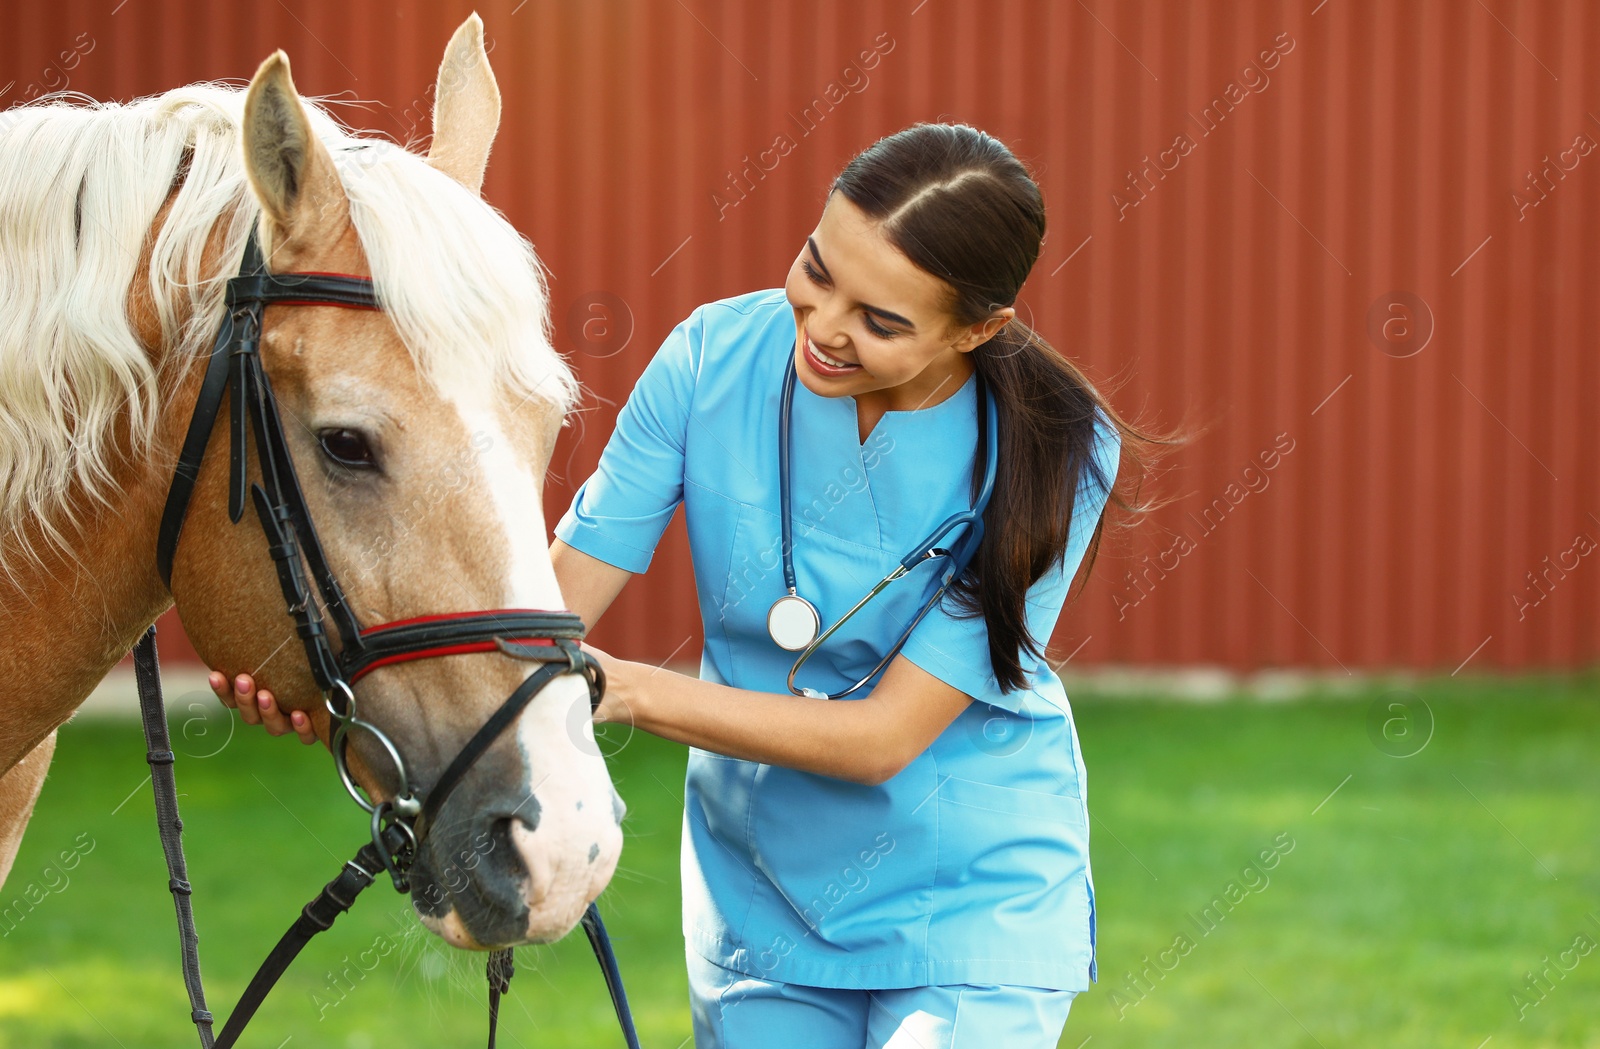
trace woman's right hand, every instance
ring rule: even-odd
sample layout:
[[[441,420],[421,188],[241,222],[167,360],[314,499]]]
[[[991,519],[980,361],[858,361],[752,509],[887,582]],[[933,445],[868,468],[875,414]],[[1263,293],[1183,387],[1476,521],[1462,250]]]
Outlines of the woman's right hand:
[[[224,705],[238,710],[241,720],[248,725],[263,725],[272,736],[280,736],[293,731],[304,745],[315,743],[318,738],[310,719],[305,712],[296,710],[285,713],[279,709],[274,696],[266,690],[257,690],[250,675],[240,674],[231,683],[223,673],[212,671],[209,676],[210,687]]]

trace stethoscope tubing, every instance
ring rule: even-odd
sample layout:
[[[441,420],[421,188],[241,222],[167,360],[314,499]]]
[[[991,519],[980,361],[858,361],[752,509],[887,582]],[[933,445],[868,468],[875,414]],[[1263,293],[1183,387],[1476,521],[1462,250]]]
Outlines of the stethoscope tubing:
[[[983,535],[983,517],[993,492],[998,468],[998,411],[993,397],[980,377],[979,382],[985,402],[985,424],[980,439],[985,447],[985,470],[977,497],[969,510],[953,515],[935,529],[841,617],[802,647],[787,677],[788,689],[795,695],[821,699],[841,699],[857,691],[878,674],[900,652],[914,630],[970,562]],[[949,562],[940,585],[885,655],[870,672],[843,691],[831,694],[794,684],[797,673],[822,644],[889,585],[925,561],[942,557]],[[781,559],[787,597],[806,603],[815,616],[815,608],[798,595],[794,564],[791,507],[791,429],[793,396],[798,373],[792,355],[787,366],[781,397],[779,435]],[[961,526],[968,530],[951,549],[936,545]]]

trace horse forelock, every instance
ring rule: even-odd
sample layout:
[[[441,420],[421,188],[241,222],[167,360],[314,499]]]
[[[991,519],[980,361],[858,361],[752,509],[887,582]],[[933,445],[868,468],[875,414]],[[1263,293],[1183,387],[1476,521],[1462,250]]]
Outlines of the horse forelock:
[[[0,572],[12,573],[16,557],[36,557],[29,534],[59,548],[85,511],[114,498],[118,457],[146,455],[161,424],[165,393],[208,351],[221,318],[225,279],[233,274],[260,209],[248,188],[239,142],[244,92],[231,87],[199,83],[125,104],[51,98],[0,113],[0,300],[8,305],[0,314]],[[437,388],[443,376],[466,376],[562,414],[576,396],[575,380],[551,344],[545,277],[530,245],[496,210],[404,148],[348,131],[312,100],[306,103],[314,129],[335,160],[378,297],[419,370]],[[159,345],[149,346],[136,328],[132,300],[147,300]]]

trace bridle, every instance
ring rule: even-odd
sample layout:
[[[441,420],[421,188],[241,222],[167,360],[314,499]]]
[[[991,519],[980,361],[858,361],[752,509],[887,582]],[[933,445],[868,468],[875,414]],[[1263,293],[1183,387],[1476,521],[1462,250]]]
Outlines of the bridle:
[[[230,399],[229,519],[238,524],[249,495],[265,533],[287,607],[334,726],[331,748],[339,777],[352,798],[369,814],[370,840],[306,908],[260,968],[217,1037],[211,1034],[212,1016],[205,1008],[171,765],[173,760],[161,696],[153,626],[135,649],[136,670],[157,803],[157,816],[178,918],[192,1015],[204,1049],[231,1047],[276,981],[311,937],[329,926],[384,869],[398,892],[410,891],[409,870],[448,798],[475,764],[545,686],[566,674],[583,677],[594,709],[605,692],[604,674],[594,658],[579,647],[586,627],[573,612],[508,609],[430,615],[363,628],[327,562],[296,473],[276,401],[258,351],[264,311],[270,305],[325,305],[368,310],[381,309],[370,278],[330,273],[268,273],[252,227],[238,274],[227,281],[225,314],[211,351],[160,523],[156,560],[163,581],[169,588],[177,545],[224,394]],[[396,743],[359,711],[353,685],[377,666],[450,655],[489,651],[540,664],[473,735],[428,790],[420,792]],[[360,792],[348,767],[351,733],[367,732],[393,763],[397,784],[390,797],[374,802]],[[614,956],[597,908],[591,903],[582,921],[604,974],[628,1046],[638,1045]],[[489,954],[490,1048],[494,1045],[499,995],[506,990],[512,968],[509,948]],[[252,434],[262,483],[247,485],[248,445]],[[336,652],[322,618],[324,609],[340,640]]]

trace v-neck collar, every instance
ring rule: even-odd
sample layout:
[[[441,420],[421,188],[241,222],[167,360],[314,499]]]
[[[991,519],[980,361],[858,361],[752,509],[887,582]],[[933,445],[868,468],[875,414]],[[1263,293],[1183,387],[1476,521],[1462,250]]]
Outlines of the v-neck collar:
[[[796,383],[796,400],[806,397],[818,402],[838,402],[838,408],[822,410],[848,414],[858,451],[876,436],[885,425],[894,430],[919,430],[939,422],[949,422],[945,417],[956,411],[962,405],[968,406],[968,411],[975,411],[977,376],[975,369],[958,388],[946,398],[928,406],[910,409],[891,409],[884,412],[865,439],[859,438],[859,406],[854,396],[826,397],[813,393],[802,383]]]
[[[857,408],[854,397],[822,397],[797,383],[792,421],[794,446],[792,489],[796,518],[811,504],[827,510],[816,526],[841,538],[878,548],[912,544],[934,525],[930,515],[942,519],[955,509],[963,509],[974,463],[977,428],[977,379],[975,373],[946,399],[923,408],[886,411],[864,442],[859,440]]]
[[[948,377],[923,398],[923,403],[912,409],[888,409],[881,413],[878,419],[864,437],[860,437],[858,443],[864,446],[876,431],[882,419],[891,415],[906,415],[935,409],[951,400],[961,397],[966,386],[974,384],[976,379],[975,368],[962,383],[941,400],[928,405],[928,401],[945,388]],[[857,431],[859,436],[859,417],[861,409],[860,403],[855,397],[850,397],[857,416]]]

